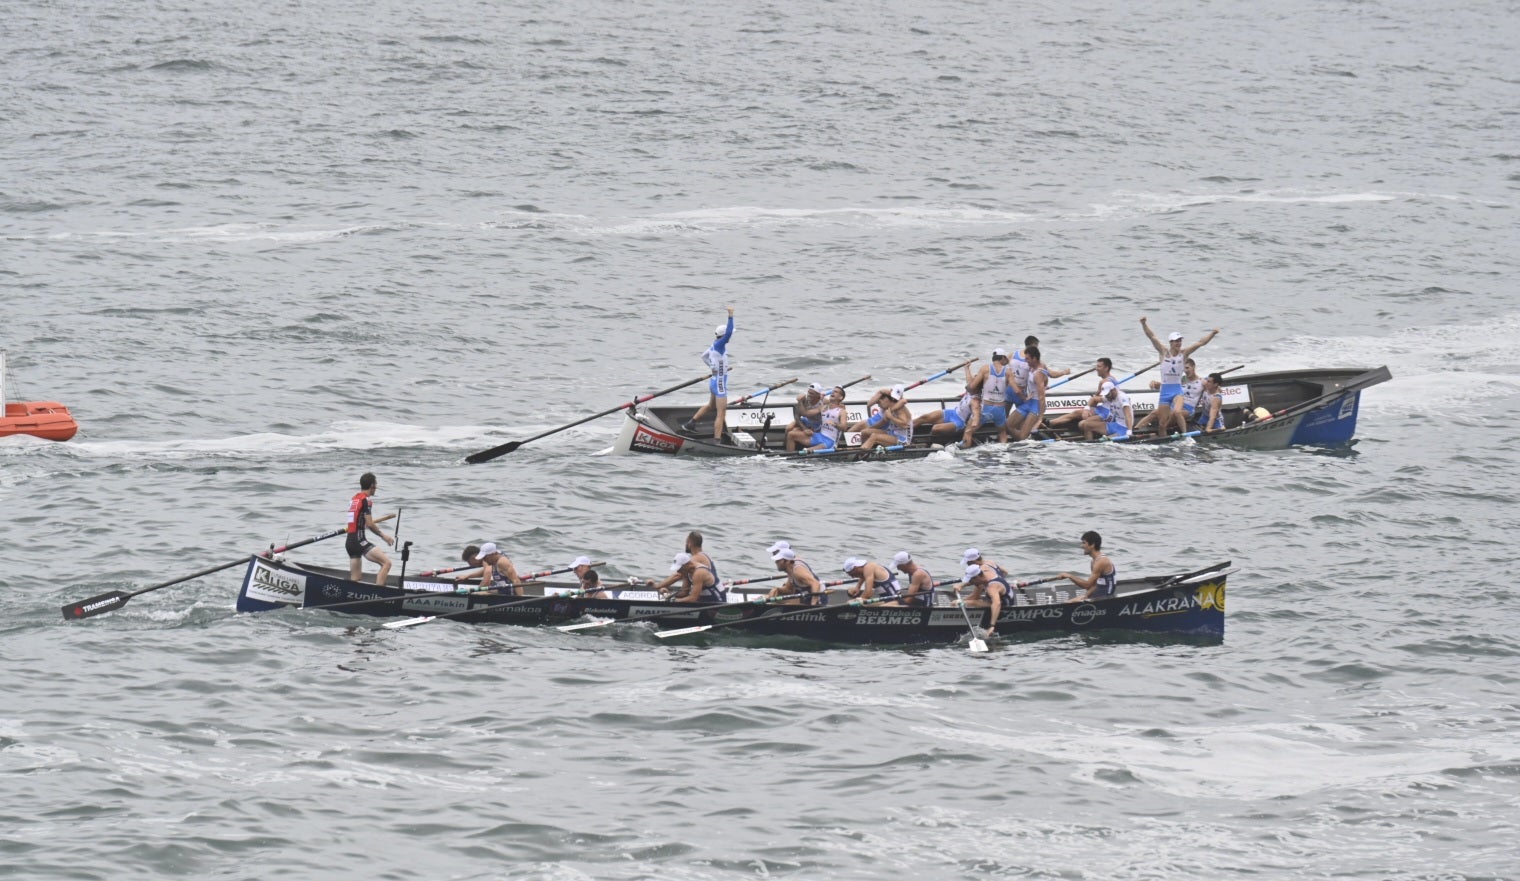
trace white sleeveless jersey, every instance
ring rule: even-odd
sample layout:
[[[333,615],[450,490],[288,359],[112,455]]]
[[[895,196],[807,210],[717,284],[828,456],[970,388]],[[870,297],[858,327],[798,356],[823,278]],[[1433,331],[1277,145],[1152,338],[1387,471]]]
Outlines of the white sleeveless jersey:
[[[955,409],[956,414],[964,421],[969,420],[972,414],[973,404],[973,397],[970,392],[966,392],[962,396]]]
[[[1010,368],[1012,372],[1011,387],[1017,389],[1027,389],[1030,371],[1028,362],[1021,355],[1014,355],[1010,363]]]
[[[1002,406],[1006,400],[1006,392],[1009,387],[1008,381],[1009,377],[1008,370],[1005,366],[1001,374],[997,372],[997,368],[994,366],[989,369],[989,374],[982,387],[981,397],[984,402],[997,406]]]
[[[1161,358],[1160,365],[1161,384],[1168,385],[1181,384],[1185,371],[1185,354],[1180,353],[1174,356],[1169,354]]]
[[[1035,380],[1037,374],[1049,375],[1047,369],[1042,367],[1037,370],[1029,371],[1026,364],[1026,369],[1027,373],[1024,382],[1021,387],[1024,389],[1024,397],[1029,400],[1036,400],[1038,395],[1038,390]]]
[[[840,425],[845,412],[843,405],[826,409],[822,415],[822,425],[820,429],[821,434],[837,445],[840,435]]]
[[[1184,402],[1197,408],[1199,406],[1203,393],[1203,380],[1201,377],[1190,381],[1184,379],[1181,384],[1184,396]]]

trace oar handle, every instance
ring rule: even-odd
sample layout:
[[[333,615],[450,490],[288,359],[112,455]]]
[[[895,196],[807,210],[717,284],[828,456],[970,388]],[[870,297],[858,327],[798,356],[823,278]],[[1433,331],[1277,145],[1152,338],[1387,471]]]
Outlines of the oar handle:
[[[731,587],[761,582],[777,580],[783,578],[788,577],[787,573],[779,573],[774,575],[759,577],[754,577],[730,581],[723,586],[727,587]]]
[[[268,558],[273,555],[304,546],[320,541],[348,533],[346,527],[279,547],[271,547],[259,555]],[[374,519],[374,523],[386,522],[396,517],[399,513],[393,513]]]

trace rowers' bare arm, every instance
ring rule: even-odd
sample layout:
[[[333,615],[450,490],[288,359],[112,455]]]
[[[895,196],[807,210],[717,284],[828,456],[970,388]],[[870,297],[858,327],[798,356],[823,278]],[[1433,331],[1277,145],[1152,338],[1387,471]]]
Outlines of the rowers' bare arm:
[[[1198,349],[1212,341],[1220,332],[1220,328],[1214,328],[1207,334],[1197,342],[1191,346],[1183,349],[1184,355],[1190,356]]]
[[[1140,319],[1141,325],[1150,341],[1158,353],[1164,357],[1167,355],[1167,346],[1161,342],[1148,324],[1147,318],[1143,316]]]
[[[689,603],[697,603],[705,587],[714,582],[711,573],[705,569],[697,569],[690,579],[686,588],[671,599],[672,602]]]

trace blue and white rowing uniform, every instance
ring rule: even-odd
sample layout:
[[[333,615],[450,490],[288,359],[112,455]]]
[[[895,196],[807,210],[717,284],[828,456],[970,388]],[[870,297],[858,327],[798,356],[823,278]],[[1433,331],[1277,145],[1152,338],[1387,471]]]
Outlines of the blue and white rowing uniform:
[[[729,315],[725,333],[717,338],[703,354],[702,359],[709,368],[712,375],[709,383],[710,391],[715,397],[727,398],[727,381],[730,368],[730,359],[725,349],[734,332],[734,324],[733,317]]]
[[[802,427],[814,432],[818,431],[822,425],[822,411],[814,415],[809,415],[805,410],[806,406],[806,394],[797,403],[796,416],[798,424]],[[820,407],[823,402],[820,398]]]
[[[1000,373],[996,364],[990,366],[988,376],[984,382],[981,394],[982,408],[982,421],[1001,427],[1006,426],[1007,418],[1006,404],[1009,387],[1009,369],[1005,366]]]
[[[1029,373],[1029,364],[1024,358],[1022,352],[1013,352],[1010,363],[1011,376],[1005,394],[1009,412],[1019,409],[1026,403],[1027,397],[1026,389]]]
[[[1118,390],[1116,399],[1112,401],[1102,400],[1094,407],[1095,414],[1103,418],[1106,423],[1106,434],[1121,439],[1129,435],[1129,428],[1125,425],[1123,415],[1124,408],[1130,405],[1130,399],[1124,391]]]
[[[823,451],[833,451],[837,449],[841,430],[840,424],[844,417],[845,410],[842,405],[825,410],[821,417],[821,426],[813,432],[809,443],[809,447],[816,447],[821,444],[825,446]]]
[[[893,435],[897,443],[905,445],[911,443],[913,430],[911,422],[906,426],[901,426],[887,419],[881,427]]]
[[[1184,397],[1183,409],[1188,416],[1192,416],[1196,411],[1203,395],[1203,379],[1199,377],[1188,381],[1185,376],[1180,386]]]
[[[1169,405],[1176,396],[1183,394],[1182,382],[1185,372],[1185,360],[1187,356],[1181,352],[1173,356],[1169,352],[1160,359],[1160,380],[1161,384],[1158,400],[1158,406]]]
[[[945,421],[953,425],[958,429],[964,429],[971,416],[973,407],[973,398],[971,392],[965,392],[954,410],[946,411],[944,415]]]
[[[1043,400],[1036,383],[1036,377],[1042,373],[1045,377],[1048,385],[1049,372],[1043,366],[1037,370],[1028,370],[1026,365],[1026,372],[1023,385],[1024,391],[1024,401],[1016,408],[1017,412],[1025,416],[1041,414]]]
[[[808,564],[800,560],[795,560],[792,572],[788,574],[785,584],[791,594],[800,597],[802,606],[810,606],[814,604],[812,592],[803,584],[795,578],[795,569],[799,566],[806,569],[816,580],[816,575]],[[821,592],[819,605],[827,605],[827,590],[825,589]]]
[[[909,596],[902,596],[901,600],[905,606],[919,608],[933,607],[934,577],[920,565],[920,570],[924,572],[928,579],[930,586],[928,590]]]
[[[1210,427],[1205,424],[1214,402],[1218,401],[1221,405],[1219,414],[1215,419],[1212,428],[1217,431],[1225,428],[1222,404],[1222,394],[1216,393],[1212,395],[1206,392],[1202,392],[1199,401],[1199,407],[1195,415],[1195,421],[1200,427],[1206,429]]]
[[[1104,599],[1114,597],[1116,590],[1117,567],[1110,562],[1111,570],[1108,574],[1099,576],[1095,584],[1094,589],[1089,599]]]

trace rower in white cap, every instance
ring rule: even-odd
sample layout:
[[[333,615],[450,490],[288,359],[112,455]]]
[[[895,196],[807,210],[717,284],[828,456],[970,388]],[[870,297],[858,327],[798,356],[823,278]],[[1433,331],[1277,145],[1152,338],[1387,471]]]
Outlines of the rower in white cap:
[[[801,605],[805,606],[822,605],[826,603],[826,595],[820,581],[809,565],[798,558],[794,550],[788,546],[776,550],[772,554],[777,570],[786,573],[788,577],[783,584],[768,593],[766,598],[795,597],[782,602],[786,605]]]
[[[896,552],[892,561],[895,569],[908,577],[907,588],[899,593],[897,602],[889,604],[918,608],[927,608],[933,605],[934,582],[932,576],[927,569],[917,563],[907,550]]]
[[[480,564],[483,568],[481,579],[479,584],[481,589],[491,589],[503,596],[521,596],[518,586],[525,582],[519,575],[511,560],[502,553],[494,542],[486,542],[480,546],[479,553]]]
[[[694,575],[673,567],[671,575],[655,586],[657,590],[664,592],[678,581],[683,581],[683,589],[676,594],[675,601],[688,602],[697,602],[701,593],[710,580],[714,594],[721,589],[715,563],[703,549],[704,537],[700,531],[693,530],[688,533],[684,543],[685,555],[689,557],[694,571],[706,572],[711,578],[696,578],[704,587],[697,587],[693,592]],[[704,602],[709,600],[702,598]]]
[[[995,636],[995,627],[1004,607],[1012,604],[1012,587],[1003,572],[992,564],[985,562],[971,562],[965,566],[962,586],[972,586],[972,595],[964,601],[965,605],[973,607],[990,607],[989,625],[985,632],[984,637]]]
[[[862,450],[868,451],[880,444],[891,446],[911,444],[913,429],[913,421],[905,399],[906,390],[904,385],[899,384],[877,392],[867,404],[879,403],[881,410],[879,418],[873,417],[863,432]]]
[[[1140,322],[1148,338],[1160,357],[1160,388],[1156,411],[1156,419],[1160,432],[1165,434],[1175,425],[1179,432],[1186,432],[1185,418],[1182,414],[1184,391],[1182,385],[1184,378],[1186,359],[1217,336],[1220,331],[1215,328],[1193,345],[1184,348],[1182,344],[1183,336],[1180,332],[1173,332],[1169,335],[1167,344],[1163,345],[1149,325],[1146,317],[1141,316]]]
[[[709,385],[711,398],[681,428],[688,433],[694,433],[698,422],[711,411],[716,411],[713,435],[714,441],[721,441],[726,427],[727,388],[730,362],[726,347],[732,336],[734,328],[734,307],[727,306],[728,323],[716,327],[714,341],[701,357],[712,373]]]
[[[894,576],[885,566],[859,557],[850,557],[843,562],[843,570],[845,574],[857,579],[857,584],[847,592],[851,598],[866,599],[880,598],[887,599],[897,598],[899,591],[899,586]]]
[[[1097,394],[1090,399],[1089,408],[1092,413],[1078,424],[1086,440],[1092,440],[1097,434],[1117,440],[1122,440],[1130,436],[1134,424],[1133,409],[1129,397],[1110,380],[1101,385]]]
[[[580,591],[584,594],[584,598],[597,600],[610,599],[611,595],[600,587],[600,577],[588,556],[579,556],[570,564],[573,571],[580,580]]]
[[[721,603],[725,600],[718,585],[714,569],[696,564],[691,553],[681,552],[672,559],[671,572],[683,582],[683,586],[670,597],[668,601],[682,603]]]

